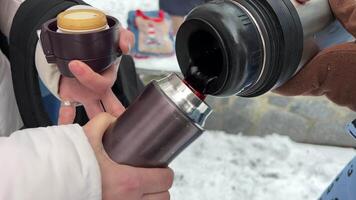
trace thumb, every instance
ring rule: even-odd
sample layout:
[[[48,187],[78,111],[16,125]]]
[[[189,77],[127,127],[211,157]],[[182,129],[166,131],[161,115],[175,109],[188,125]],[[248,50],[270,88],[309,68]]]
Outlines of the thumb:
[[[120,28],[119,33],[120,31],[119,42],[119,46],[121,50],[122,50],[124,54],[126,54],[130,53],[131,49],[133,46],[135,42],[135,38],[133,33],[123,28]]]
[[[111,115],[107,113],[102,113],[97,115],[86,124],[83,128],[85,133],[89,140],[89,141],[95,151],[96,149],[102,147],[102,138],[105,132],[116,119],[116,118]]]

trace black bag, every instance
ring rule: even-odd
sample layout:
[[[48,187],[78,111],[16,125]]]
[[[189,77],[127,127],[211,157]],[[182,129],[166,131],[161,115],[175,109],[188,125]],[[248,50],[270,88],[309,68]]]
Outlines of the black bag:
[[[9,46],[8,41],[4,34],[1,31],[0,33],[0,49],[4,54],[4,55],[8,57],[9,55]]]
[[[28,128],[52,125],[48,115],[45,110],[42,101],[41,92],[40,92],[38,75],[35,64],[35,53],[36,45],[38,40],[37,31],[41,26],[46,21],[57,16],[57,14],[75,5],[85,5],[86,3],[80,0],[27,0],[22,3],[14,18],[10,34],[10,48],[9,55],[11,66],[13,82],[17,104],[23,121],[26,128]],[[144,86],[137,76],[134,65],[130,57],[124,56],[123,61],[118,73],[118,79],[113,88],[114,92],[123,103],[126,106],[138,95]],[[88,120],[83,107],[78,107],[75,122],[84,125]],[[122,65],[125,63],[131,63],[131,65]],[[124,85],[130,85],[129,89]]]

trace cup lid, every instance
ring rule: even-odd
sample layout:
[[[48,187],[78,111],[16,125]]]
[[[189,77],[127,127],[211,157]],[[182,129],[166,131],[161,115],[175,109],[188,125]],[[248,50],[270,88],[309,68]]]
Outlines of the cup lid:
[[[106,15],[102,12],[98,10],[90,9],[75,9],[73,10],[68,10],[59,14],[57,17],[57,25],[59,29],[62,29],[68,31],[72,31],[76,32],[78,31],[93,30],[97,30],[107,26],[107,20]]]

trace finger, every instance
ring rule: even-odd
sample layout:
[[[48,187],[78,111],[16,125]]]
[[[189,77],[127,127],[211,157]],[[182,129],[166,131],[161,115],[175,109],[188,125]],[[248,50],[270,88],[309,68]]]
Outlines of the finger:
[[[143,196],[142,200],[170,200],[170,193],[168,192],[161,192],[163,193],[152,194],[148,194]]]
[[[118,99],[114,93],[113,93],[111,89],[102,99],[102,102],[106,111],[107,112],[116,117],[119,117],[125,110],[125,108]]]
[[[144,194],[148,194],[164,192],[169,190],[173,184],[174,174],[172,170],[168,168],[162,169],[150,169],[140,168],[139,171],[140,177],[142,178],[141,181],[142,189]]]
[[[79,82],[83,85],[91,90],[96,93],[103,93],[110,89],[112,84],[110,77],[101,76],[101,75],[93,71],[89,66],[84,63],[80,61],[70,61],[69,66],[70,70]]]
[[[87,114],[88,118],[91,119],[93,118],[100,113],[104,112],[104,110],[100,102],[101,101],[96,100],[92,100],[94,101],[83,102],[83,105]]]
[[[97,115],[87,123],[84,127],[85,131],[90,138],[91,139],[98,140],[99,144],[101,141],[101,139],[105,132],[116,119],[116,118],[107,113],[101,113]]]
[[[135,41],[135,38],[133,33],[123,28],[120,28],[119,35],[120,33],[119,38],[120,38],[119,45],[120,48],[124,54],[128,54],[133,46]]]
[[[61,106],[59,111],[58,122],[59,125],[69,124],[73,123],[75,118],[76,110],[74,106]]]
[[[117,76],[119,65],[121,61],[121,57],[119,57],[110,67],[101,73],[101,76],[105,77],[106,81],[107,79],[110,84],[108,85],[111,87],[113,85],[117,78]]]

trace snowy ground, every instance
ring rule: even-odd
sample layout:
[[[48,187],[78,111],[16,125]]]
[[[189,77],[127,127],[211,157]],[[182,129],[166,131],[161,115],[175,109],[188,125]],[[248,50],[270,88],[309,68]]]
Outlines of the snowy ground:
[[[337,174],[350,160],[355,154],[355,150],[321,146],[294,143],[289,138],[277,135],[270,135],[265,138],[253,137],[248,137],[240,135],[230,135],[220,132],[208,132],[202,136],[177,159],[171,166],[176,171],[176,177],[175,184],[172,190],[172,199],[181,200],[214,200],[218,199],[225,200],[316,200]]]
[[[172,199],[177,200],[283,200],[313,200],[317,198],[342,168],[355,154],[354,150],[293,143],[289,138],[273,135],[262,138],[231,135],[220,132],[207,132],[183,153],[171,166],[176,171],[176,179],[172,191]],[[157,9],[158,5],[157,0],[86,0],[91,4],[118,18],[125,26],[127,11],[138,8],[144,10]],[[178,70],[175,57],[173,57],[165,59],[141,60],[136,62],[138,68],[174,71]]]

